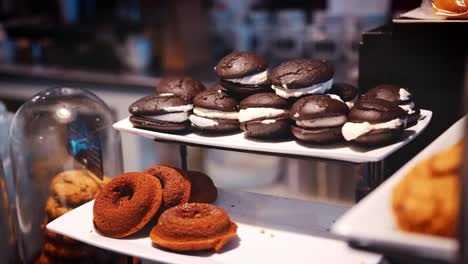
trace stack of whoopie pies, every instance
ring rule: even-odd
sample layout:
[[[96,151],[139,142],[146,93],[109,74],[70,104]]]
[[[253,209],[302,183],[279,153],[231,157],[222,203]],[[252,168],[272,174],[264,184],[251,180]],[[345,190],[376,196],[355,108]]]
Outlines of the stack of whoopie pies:
[[[233,52],[222,58],[214,68],[215,73],[220,81],[206,89],[201,82],[194,80],[189,77],[172,77],[163,79],[157,86],[155,95],[145,97],[132,104],[129,110],[132,115],[129,119],[135,127],[170,133],[187,131],[191,128],[199,131],[221,133],[242,130],[246,137],[263,139],[284,138],[291,135],[301,142],[319,144],[333,144],[344,140],[363,145],[379,145],[388,143],[399,137],[404,129],[417,123],[420,117],[420,109],[415,109],[414,98],[409,89],[393,85],[379,85],[360,96],[357,87],[344,83],[333,83],[334,70],[332,66],[324,60],[306,58],[290,60],[282,63],[270,70],[268,60],[261,55],[251,52]]]

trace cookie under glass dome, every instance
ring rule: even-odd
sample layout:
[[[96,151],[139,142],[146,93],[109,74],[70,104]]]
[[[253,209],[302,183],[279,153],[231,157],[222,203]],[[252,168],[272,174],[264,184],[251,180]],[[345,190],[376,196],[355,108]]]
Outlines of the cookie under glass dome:
[[[53,263],[67,263],[69,259],[78,258],[85,264],[90,257],[98,258],[99,254],[94,248],[86,249],[74,246],[79,250],[66,246],[77,241],[46,231],[44,227],[47,223],[78,206],[92,200],[96,194],[106,181],[122,172],[121,140],[119,135],[112,127],[113,121],[112,112],[104,102],[89,91],[73,88],[51,88],[34,95],[20,108],[14,117],[10,132],[10,150],[13,170],[17,215],[16,226],[21,258],[24,263],[39,263],[49,261]]]

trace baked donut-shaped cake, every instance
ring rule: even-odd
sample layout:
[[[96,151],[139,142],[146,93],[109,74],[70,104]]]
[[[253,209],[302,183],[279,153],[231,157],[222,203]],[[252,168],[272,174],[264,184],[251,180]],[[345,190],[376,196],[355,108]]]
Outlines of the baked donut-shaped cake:
[[[191,183],[189,179],[184,172],[178,169],[168,166],[162,165],[159,165],[148,168],[143,172],[154,176],[159,179],[163,187],[163,204],[165,208],[167,208],[186,203],[189,201],[190,197],[191,187]]]
[[[213,182],[209,176],[201,172],[195,171],[188,171],[187,173],[191,183],[190,203],[213,203],[217,198],[217,190]]]
[[[221,208],[210,204],[198,203],[188,203],[171,208],[163,212],[159,218],[157,225],[150,231],[150,238],[155,245],[175,251],[192,251],[213,249],[217,252],[221,250],[224,245],[236,235],[237,225],[231,221],[227,213]]]
[[[148,174],[137,172],[130,172],[121,175],[111,180],[102,190],[97,196],[93,208],[93,223],[98,232],[105,236],[116,238],[120,238],[128,236],[140,230],[152,219],[159,209],[162,202],[162,188],[158,179]]]

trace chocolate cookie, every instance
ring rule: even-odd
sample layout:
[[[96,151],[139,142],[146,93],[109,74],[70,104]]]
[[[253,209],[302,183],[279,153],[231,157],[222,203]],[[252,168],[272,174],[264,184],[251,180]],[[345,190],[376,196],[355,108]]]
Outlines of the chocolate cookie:
[[[216,75],[221,79],[221,85],[228,90],[229,94],[239,99],[243,98],[254,93],[268,90],[268,69],[269,63],[267,59],[260,55],[252,52],[234,52],[222,58],[218,63],[215,68]]]
[[[295,121],[295,125],[291,125],[291,131],[296,138],[302,141],[321,144],[338,142],[342,139],[340,131],[341,127],[347,120],[348,107],[337,95],[312,95],[301,98],[293,104],[290,110],[290,118]]]
[[[397,104],[404,110],[408,113],[407,127],[411,126],[417,123],[420,117],[420,109],[415,109],[414,96],[410,89],[390,84],[381,84],[367,91],[364,97],[372,99],[380,99],[388,101]]]
[[[333,78],[334,71],[330,64],[323,60],[305,59],[296,59],[282,63],[273,69],[270,76],[272,89],[275,90],[276,94],[284,98],[299,97],[309,94],[323,94],[332,87]]]
[[[351,110],[348,115],[349,122],[345,123],[342,129],[342,136],[348,141],[352,141],[362,145],[371,146],[386,144],[393,141],[402,135],[407,118],[407,113],[396,104],[380,99],[362,98]]]
[[[165,132],[181,132],[186,130],[189,126],[191,122],[188,122],[189,112],[193,109],[193,105],[188,103],[183,99],[171,93],[165,93],[161,94],[157,94],[144,97],[131,104],[128,111],[133,115],[130,118],[130,122],[135,126],[133,127]]]
[[[231,97],[223,90],[208,89],[196,95],[193,101],[194,105],[193,113],[189,118],[193,126],[206,131],[223,132],[237,130],[239,127],[238,114],[238,102],[232,97]]]
[[[181,76],[179,77],[167,77],[162,79],[156,86],[156,92],[160,94],[163,93],[170,93],[174,94],[189,103],[191,103],[196,94],[206,89],[206,87],[199,81],[191,78],[187,76]]]
[[[350,109],[353,108],[354,104],[358,101],[359,97],[358,89],[354,86],[350,84],[342,83],[334,83],[331,88],[328,92],[330,94],[334,94],[339,96],[345,103]]]
[[[283,136],[289,132],[290,124],[288,116],[288,111],[289,105],[287,101],[273,93],[258,93],[247,97],[240,102],[239,120],[241,129],[243,130],[245,135],[249,137],[264,138],[270,138]]]

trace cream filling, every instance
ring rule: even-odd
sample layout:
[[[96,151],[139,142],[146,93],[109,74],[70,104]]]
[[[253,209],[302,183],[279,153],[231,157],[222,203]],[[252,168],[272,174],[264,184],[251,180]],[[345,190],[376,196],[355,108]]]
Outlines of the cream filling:
[[[410,99],[410,95],[411,95],[406,89],[402,88],[400,88],[399,91],[399,96],[401,101],[405,101]]]
[[[160,97],[171,97],[175,95],[176,94],[170,93],[161,93],[157,95]]]
[[[265,124],[269,124],[276,123],[276,119],[266,119],[264,120],[263,120],[259,123]]]
[[[360,123],[356,123],[348,122],[343,125],[342,130],[342,134],[344,138],[348,141],[354,140],[355,139],[372,131],[382,129],[394,129],[404,125],[404,121],[398,118],[383,123],[371,124],[367,122]]]
[[[190,115],[189,119],[192,124],[198,127],[210,127],[217,126],[218,124],[218,122],[214,120],[202,117],[195,115]]]
[[[176,122],[183,122],[189,119],[189,113],[187,112],[178,112],[176,113],[170,113],[166,114],[149,116],[145,116],[145,118],[147,118],[161,121]]]
[[[350,101],[345,102],[345,103],[348,107],[350,109],[354,107],[355,103],[357,103],[359,95],[358,97],[357,95]]]
[[[283,109],[272,108],[262,107],[254,107],[250,108],[242,109],[239,112],[239,121],[242,122],[248,121],[260,118],[268,118],[277,117],[287,113],[287,110]]]
[[[261,84],[265,83],[268,79],[268,70],[265,70],[265,71],[251,75],[240,78],[225,79],[226,81],[235,82],[233,83],[247,84],[252,85]]]
[[[283,84],[283,87],[272,85],[271,87],[275,92],[278,96],[285,98],[295,97],[299,97],[308,94],[323,94],[331,88],[333,81],[333,79],[328,80],[328,81],[310,86],[308,87],[297,89],[288,89],[286,84]]]
[[[408,114],[412,114],[416,111],[413,110],[415,106],[414,102],[409,102],[411,103],[399,105],[399,107],[406,111]]]
[[[239,112],[227,112],[216,110],[208,109],[197,107],[196,106],[193,110],[193,113],[199,116],[209,118],[229,119],[233,119],[237,120],[239,117]]]
[[[342,116],[327,117],[305,120],[298,120],[297,119],[296,124],[301,127],[311,128],[330,127],[339,126],[345,123],[346,123],[347,119],[346,115],[340,115]]]
[[[167,112],[187,112],[193,109],[193,104],[190,104],[186,105],[176,106],[166,107],[161,110],[163,110]]]
[[[335,100],[339,100],[338,101],[344,102],[341,98],[340,96],[333,94],[327,94],[328,96]]]

